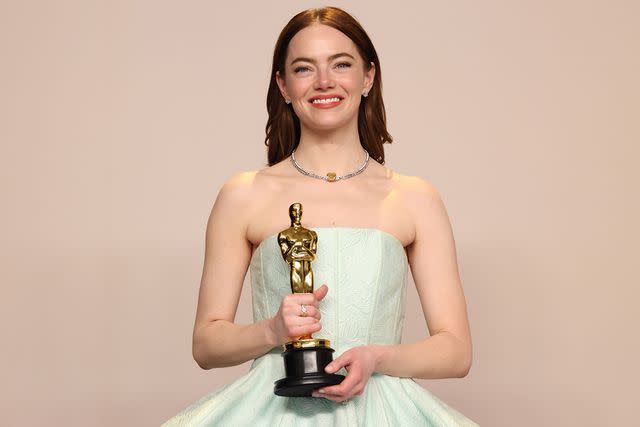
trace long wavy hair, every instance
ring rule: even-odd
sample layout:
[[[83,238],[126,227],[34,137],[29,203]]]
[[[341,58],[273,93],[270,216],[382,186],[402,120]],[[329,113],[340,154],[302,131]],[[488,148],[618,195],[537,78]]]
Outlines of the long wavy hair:
[[[371,69],[371,61],[375,64],[376,71],[373,84],[366,98],[362,96],[358,114],[358,130],[360,143],[373,159],[384,165],[385,158],[383,144],[394,141],[386,128],[386,117],[382,94],[381,69],[377,53],[369,37],[356,19],[342,9],[335,7],[325,7],[317,9],[309,9],[295,15],[282,30],[274,48],[271,76],[267,96],[267,104],[268,118],[265,130],[266,131],[265,144],[268,148],[268,166],[274,165],[290,155],[300,142],[300,122],[291,105],[286,103],[281,94],[276,81],[276,73],[279,69],[281,77],[285,77],[285,63],[288,47],[291,40],[300,30],[313,24],[318,23],[330,26],[342,32],[354,42],[365,64],[367,70]]]

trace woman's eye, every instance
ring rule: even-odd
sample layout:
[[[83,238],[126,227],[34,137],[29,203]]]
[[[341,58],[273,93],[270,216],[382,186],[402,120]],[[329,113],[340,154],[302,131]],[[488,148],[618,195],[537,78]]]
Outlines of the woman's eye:
[[[351,66],[352,65],[348,62],[342,62],[337,64],[336,63],[336,68],[350,68]],[[299,66],[301,67],[297,67],[294,69],[294,73],[299,73],[305,71],[310,70],[310,68],[305,66]]]

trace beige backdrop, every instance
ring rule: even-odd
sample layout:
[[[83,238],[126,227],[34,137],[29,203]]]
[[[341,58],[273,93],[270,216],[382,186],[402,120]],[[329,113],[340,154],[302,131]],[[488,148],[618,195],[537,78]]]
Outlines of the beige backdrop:
[[[236,172],[261,168],[266,161],[264,144],[265,102],[273,45],[282,27],[294,13],[321,2],[54,1],[0,1],[0,167],[2,196],[0,254],[1,307],[0,424],[8,426],[154,426],[246,371],[248,366],[201,371],[191,357],[191,336],[202,263],[206,219],[221,183]],[[639,376],[635,306],[640,293],[637,273],[640,174],[636,167],[640,137],[640,5],[633,1],[493,1],[335,2],[360,19],[380,53],[389,128],[397,142],[388,147],[388,165],[403,174],[418,175],[432,182],[443,194],[454,228],[474,341],[474,364],[467,378],[419,382],[430,391],[484,426],[597,426],[634,424]],[[408,341],[423,339],[427,332],[412,282],[404,337]],[[237,321],[251,322],[249,293],[245,286]]]

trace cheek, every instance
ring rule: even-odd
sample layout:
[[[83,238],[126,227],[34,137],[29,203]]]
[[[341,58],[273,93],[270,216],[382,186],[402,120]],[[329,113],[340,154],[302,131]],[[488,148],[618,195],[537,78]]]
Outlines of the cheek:
[[[311,88],[312,83],[310,79],[308,80],[299,80],[293,81],[288,85],[288,90],[291,95],[296,98],[303,97],[308,93]]]
[[[336,83],[347,91],[351,93],[357,92],[361,90],[363,81],[362,76],[358,75],[354,73],[354,74],[345,75],[341,76],[337,79],[336,78]]]

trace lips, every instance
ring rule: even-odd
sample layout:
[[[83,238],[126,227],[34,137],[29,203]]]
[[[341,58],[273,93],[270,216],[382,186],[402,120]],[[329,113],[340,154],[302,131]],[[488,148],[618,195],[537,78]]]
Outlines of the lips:
[[[309,101],[313,107],[320,108],[332,108],[340,104],[344,98],[342,96],[335,94],[328,94],[326,95],[320,95],[312,97]]]
[[[339,98],[337,99],[341,100],[345,97],[340,96],[342,95],[334,94],[324,94],[322,95],[317,95],[309,99],[309,102],[313,103],[314,100],[326,100],[334,98]]]

